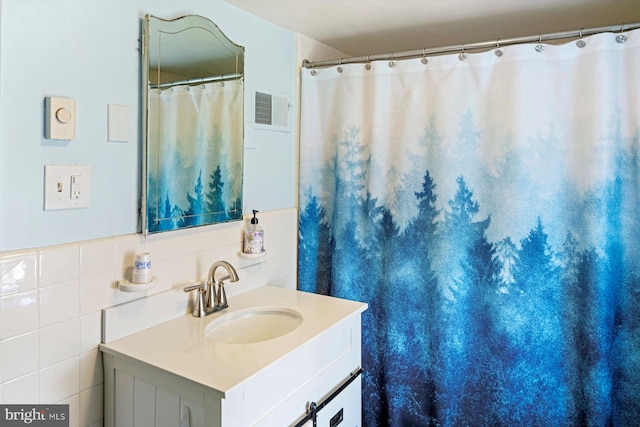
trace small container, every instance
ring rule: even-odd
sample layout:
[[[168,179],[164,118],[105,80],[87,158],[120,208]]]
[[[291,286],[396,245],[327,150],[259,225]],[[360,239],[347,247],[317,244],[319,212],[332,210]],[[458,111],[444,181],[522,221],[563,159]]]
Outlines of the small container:
[[[244,236],[244,243],[243,252],[246,254],[261,254],[264,250],[264,230],[259,226],[259,222],[256,215],[259,211],[253,209],[253,217],[250,221],[250,224],[245,231]]]
[[[142,253],[135,256],[134,268],[132,274],[132,282],[142,284],[150,282],[153,279],[151,267],[150,253]]]

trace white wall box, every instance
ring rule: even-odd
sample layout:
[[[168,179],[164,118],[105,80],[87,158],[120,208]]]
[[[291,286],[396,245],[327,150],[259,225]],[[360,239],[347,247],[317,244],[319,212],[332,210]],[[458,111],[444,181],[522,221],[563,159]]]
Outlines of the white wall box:
[[[76,109],[76,102],[72,99],[60,97],[45,97],[45,138],[55,140],[75,140]]]

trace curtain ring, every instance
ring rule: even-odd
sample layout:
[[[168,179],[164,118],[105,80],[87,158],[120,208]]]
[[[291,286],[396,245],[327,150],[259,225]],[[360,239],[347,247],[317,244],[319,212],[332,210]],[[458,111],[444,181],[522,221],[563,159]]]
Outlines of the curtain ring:
[[[496,48],[495,52],[494,52],[497,57],[501,57],[503,54],[502,50],[500,48],[499,39],[497,39],[496,42]]]
[[[370,55],[367,55],[367,63],[365,64],[365,68],[366,70],[370,70],[371,68],[370,59]]]
[[[621,24],[620,33],[622,34],[617,35],[615,40],[616,40],[617,43],[621,44],[626,42],[627,41],[627,37],[623,34],[622,33],[624,30],[624,23]]]
[[[576,41],[576,46],[579,48],[584,48],[586,45],[585,41],[583,39],[583,28],[581,28],[579,32],[579,40]]]
[[[423,48],[423,58],[421,60],[422,64],[426,64],[425,65],[429,62],[428,61],[426,54],[426,48]]]
[[[338,73],[342,73],[343,71],[343,69],[341,65],[342,65],[342,58],[339,58],[338,65],[339,65],[336,70],[337,70]]]
[[[461,53],[458,55],[458,59],[462,61],[466,60],[465,47],[464,43],[463,42],[461,49]]]
[[[542,46],[542,35],[539,35],[538,43],[535,48],[536,52],[542,52],[544,49],[545,48],[543,44]]]
[[[388,65],[390,68],[394,68],[396,64],[394,60],[394,54],[392,53],[389,55],[391,56],[391,60],[389,61]]]

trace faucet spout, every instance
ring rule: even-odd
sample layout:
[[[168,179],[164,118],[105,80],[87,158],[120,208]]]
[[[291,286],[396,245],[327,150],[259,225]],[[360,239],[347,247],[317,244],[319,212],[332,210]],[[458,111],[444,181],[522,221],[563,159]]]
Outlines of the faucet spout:
[[[215,276],[216,270],[220,267],[224,268],[227,272],[227,276],[220,278],[219,282],[226,280],[230,280],[231,282],[235,282],[239,280],[238,274],[235,269],[231,264],[226,261],[218,261],[211,265],[209,272],[208,282],[215,283]]]

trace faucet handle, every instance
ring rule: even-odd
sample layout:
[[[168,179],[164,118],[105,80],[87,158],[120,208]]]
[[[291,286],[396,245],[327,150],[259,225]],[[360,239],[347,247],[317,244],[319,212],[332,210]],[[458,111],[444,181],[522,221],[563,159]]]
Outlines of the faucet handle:
[[[188,293],[189,292],[200,289],[204,290],[205,283],[202,281],[200,281],[188,286],[184,288],[184,292]]]
[[[184,292],[190,292],[196,290],[198,294],[196,298],[193,310],[193,317],[205,317],[206,313],[205,306],[205,288],[203,282],[198,282],[198,283],[184,288]]]

